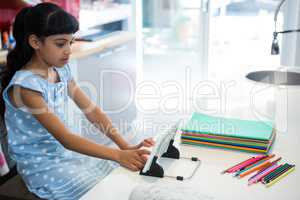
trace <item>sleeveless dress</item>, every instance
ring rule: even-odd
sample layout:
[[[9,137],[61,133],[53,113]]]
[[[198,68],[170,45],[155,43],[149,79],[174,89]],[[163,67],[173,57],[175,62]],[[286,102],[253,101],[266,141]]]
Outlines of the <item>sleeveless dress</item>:
[[[5,89],[3,93],[6,108],[5,115],[5,121],[8,134],[9,153],[12,159],[16,161],[18,173],[21,175],[28,189],[42,199],[58,200],[73,200],[78,199],[94,186],[114,169],[119,166],[116,162],[96,158],[70,151],[63,147],[36,119],[25,107],[16,108],[10,101],[8,94],[8,89],[15,85],[17,85],[40,93],[48,105],[67,127],[67,118],[66,113],[68,97],[68,83],[72,78],[69,66],[65,65],[64,67],[54,67],[58,74],[60,79],[58,83],[51,83],[44,79],[40,76],[28,70],[21,70],[17,71],[9,84]]]

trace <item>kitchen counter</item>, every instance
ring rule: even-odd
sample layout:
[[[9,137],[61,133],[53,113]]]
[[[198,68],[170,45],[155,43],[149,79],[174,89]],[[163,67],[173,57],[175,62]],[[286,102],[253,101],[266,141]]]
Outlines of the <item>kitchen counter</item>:
[[[300,177],[300,173],[297,169],[292,173],[273,186],[268,188],[261,184],[256,184],[248,187],[247,181],[248,177],[239,180],[229,175],[221,175],[220,172],[229,167],[256,154],[223,149],[182,145],[177,137],[176,143],[177,144],[183,157],[198,157],[202,162],[199,169],[191,179],[180,182],[174,179],[167,178],[158,178],[142,176],[137,172],[132,172],[122,167],[116,169],[82,197],[80,200],[95,200],[101,198],[106,200],[123,199],[129,199],[131,193],[135,187],[141,184],[148,184],[152,183],[161,184],[175,183],[193,187],[198,194],[202,194],[207,197],[202,199],[226,200],[239,199],[248,200],[259,199],[264,200],[291,199],[295,200],[300,198],[300,193],[298,187],[298,181]],[[299,167],[300,161],[299,153],[300,139],[299,131],[300,127],[299,119],[300,107],[298,106],[300,98],[300,86],[278,86],[251,81],[245,78],[246,73],[244,72],[236,76],[218,81],[210,79],[206,84],[214,88],[213,98],[208,97],[208,101],[203,103],[203,105],[193,105],[191,111],[204,112],[204,110],[212,114],[231,117],[236,117],[244,119],[263,120],[270,120],[274,121],[277,135],[274,143],[269,153],[274,153],[278,157],[282,157],[282,163],[288,162]],[[177,113],[173,114],[160,113],[150,114],[144,113],[144,119],[140,119],[139,126],[143,122],[147,122],[147,130],[142,129],[141,133],[135,134],[140,136],[151,133],[156,134],[159,127],[168,127],[179,119],[187,117],[182,113]],[[179,161],[166,159],[161,162],[168,175],[179,175],[187,177],[195,166],[191,164],[187,165],[183,160]],[[218,88],[222,82],[223,86]],[[251,68],[251,71],[258,69]]]
[[[116,32],[100,40],[94,42],[76,41],[73,45],[73,52],[71,56],[71,59],[80,59],[86,57],[95,53],[99,53],[106,50],[107,49],[117,46],[132,40],[135,38],[135,34],[130,32],[122,31],[118,32]],[[6,61],[7,51],[0,51],[0,64],[4,64]]]

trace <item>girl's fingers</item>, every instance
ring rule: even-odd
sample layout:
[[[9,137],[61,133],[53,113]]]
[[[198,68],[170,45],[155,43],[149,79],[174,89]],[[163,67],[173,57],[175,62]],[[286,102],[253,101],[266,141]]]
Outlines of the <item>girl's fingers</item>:
[[[155,142],[152,138],[148,138],[143,141],[150,143],[155,143]]]
[[[153,145],[153,144],[149,142],[145,141],[143,142],[143,146],[148,147],[154,146]]]
[[[147,162],[148,158],[148,156],[146,155],[142,155],[141,157],[145,163]]]
[[[132,150],[133,150],[141,148],[143,145],[141,142],[140,144],[132,146],[129,148],[127,149]]]
[[[130,164],[129,169],[133,171],[138,171],[139,169],[136,165],[132,164]]]
[[[137,154],[135,154],[134,159],[139,162],[144,163],[145,162],[141,155]]]
[[[145,146],[150,147],[154,145],[155,145],[155,141],[151,138],[147,138],[149,139],[145,139],[144,142]]]
[[[148,156],[151,152],[145,149],[140,149],[136,151],[138,152],[137,153],[141,156],[141,155],[148,154]]]
[[[142,169],[144,165],[143,163],[139,161],[135,161],[134,164],[138,169]]]
[[[151,138],[149,138],[142,141],[142,142],[134,146],[133,146],[130,148],[128,149],[140,149],[142,147],[152,147],[155,143],[155,141]]]
[[[149,138],[147,139],[146,140],[146,141],[154,145],[155,143],[155,142],[153,138]]]
[[[149,139],[151,143],[155,144],[155,140],[152,138]]]

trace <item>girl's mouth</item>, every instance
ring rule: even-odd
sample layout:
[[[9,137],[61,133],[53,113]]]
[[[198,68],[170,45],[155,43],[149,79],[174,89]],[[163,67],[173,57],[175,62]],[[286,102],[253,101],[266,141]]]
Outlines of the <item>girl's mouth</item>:
[[[68,58],[65,58],[61,59],[61,61],[66,62],[70,59]]]

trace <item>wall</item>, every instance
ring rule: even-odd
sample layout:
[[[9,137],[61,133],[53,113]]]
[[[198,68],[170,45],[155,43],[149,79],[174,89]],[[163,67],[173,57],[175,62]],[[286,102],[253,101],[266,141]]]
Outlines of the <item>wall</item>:
[[[287,33],[282,36],[281,55],[281,65],[290,66],[300,66],[300,32],[296,33]],[[300,1],[298,0],[286,0],[283,7],[284,13],[284,25],[283,29],[285,30],[294,29],[300,29]]]

